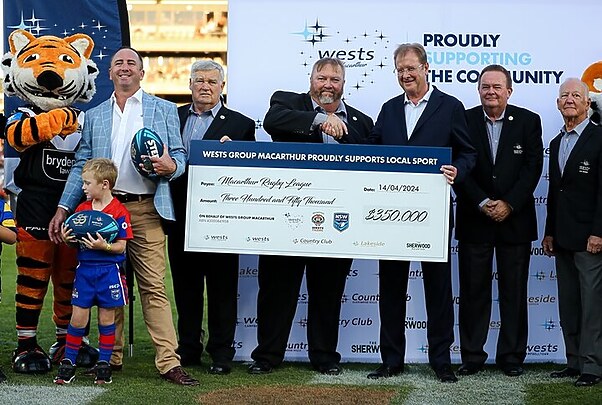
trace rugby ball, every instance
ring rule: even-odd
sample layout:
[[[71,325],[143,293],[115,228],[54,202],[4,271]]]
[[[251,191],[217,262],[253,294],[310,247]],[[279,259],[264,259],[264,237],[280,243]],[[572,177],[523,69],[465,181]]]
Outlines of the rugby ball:
[[[159,177],[154,171],[150,157],[161,157],[164,149],[164,145],[161,139],[156,132],[148,128],[142,128],[136,132],[132,140],[131,147],[131,159],[137,171],[145,177],[154,178]],[[139,166],[143,163],[143,167]]]
[[[86,210],[84,211],[77,212],[68,217],[65,223],[72,231],[72,235],[74,235],[77,241],[81,241],[89,232],[95,238],[97,232],[108,242],[113,242],[119,234],[119,227],[116,221],[109,215],[100,211],[92,210]]]

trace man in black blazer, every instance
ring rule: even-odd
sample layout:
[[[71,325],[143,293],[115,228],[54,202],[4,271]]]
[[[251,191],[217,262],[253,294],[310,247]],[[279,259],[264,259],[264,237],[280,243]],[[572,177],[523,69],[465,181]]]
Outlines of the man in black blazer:
[[[542,128],[540,116],[526,109],[507,104],[512,92],[512,80],[509,72],[501,65],[489,65],[482,70],[478,84],[481,104],[467,111],[467,119],[472,142],[477,151],[477,159],[475,167],[465,181],[454,188],[457,195],[455,236],[458,241],[459,274],[460,282],[459,323],[462,365],[457,372],[461,375],[471,375],[481,370],[488,356],[483,349],[488,336],[492,298],[492,264],[494,252],[497,266],[499,306],[501,325],[497,342],[496,363],[507,376],[517,376],[523,373],[522,365],[526,355],[528,328],[527,303],[527,285],[532,241],[538,238],[536,213],[533,194],[542,172],[543,160]]]
[[[557,106],[565,122],[560,132],[550,143],[548,204],[545,234],[542,244],[545,253],[549,256],[555,255],[558,290],[559,313],[567,357],[567,368],[550,373],[552,378],[579,377],[574,384],[579,387],[596,385],[600,382],[602,373],[602,129],[588,120],[590,102],[588,86],[579,79],[570,78],[561,83]]]
[[[476,154],[469,137],[464,108],[459,100],[438,90],[427,82],[429,66],[425,49],[419,44],[402,44],[394,52],[397,79],[404,93],[389,100],[382,107],[370,138],[372,143],[390,145],[452,147],[452,165],[442,165],[441,170],[448,183],[461,182],[466,177],[474,165]],[[383,364],[375,371],[369,374],[367,378],[380,378],[393,376],[404,372],[405,340],[406,297],[410,263],[406,261],[379,260],[379,281],[380,347]],[[427,316],[428,361],[441,382],[456,382],[457,378],[451,368],[450,347],[454,340],[454,319],[451,284],[451,268],[449,260],[444,263],[422,262],[423,278]]]
[[[309,359],[314,369],[324,374],[336,375],[340,373],[340,355],[337,351],[340,309],[347,275],[352,264],[352,259],[285,256],[260,256],[258,271],[259,291],[257,305],[258,326],[257,331],[258,345],[251,354],[254,362],[249,369],[250,374],[267,374],[283,360],[297,304],[299,291],[304,272],[306,276],[308,295],[307,334]],[[323,58],[315,63],[312,70],[309,93],[275,92],[270,100],[270,108],[264,119],[264,128],[274,141],[324,143],[365,143],[373,125],[372,119],[342,101],[345,68],[339,59]]]
[[[203,347],[202,339],[203,335],[202,325],[204,302],[204,284],[207,283],[208,315],[208,339],[206,349],[213,361],[208,371],[213,374],[228,374],[231,369],[230,363],[235,353],[233,346],[237,316],[238,275],[238,254],[185,252],[184,243],[188,174],[188,165],[184,174],[170,183],[176,218],[176,222],[170,225],[168,244],[168,252],[174,289],[174,296],[178,314],[178,347],[177,352],[181,357],[181,363],[188,365],[200,364]],[[225,84],[223,67],[210,60],[201,60],[194,63],[191,68],[190,88],[193,102],[178,108],[183,144],[189,154],[191,140],[237,140],[254,141],[255,125],[253,120],[235,111],[229,109],[222,103],[221,94]]]

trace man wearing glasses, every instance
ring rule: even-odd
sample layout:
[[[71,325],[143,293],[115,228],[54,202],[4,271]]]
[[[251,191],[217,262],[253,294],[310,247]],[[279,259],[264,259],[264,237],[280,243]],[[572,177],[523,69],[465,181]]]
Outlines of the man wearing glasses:
[[[389,100],[382,107],[370,137],[371,143],[389,145],[443,147],[452,147],[452,165],[441,165],[441,170],[448,183],[461,182],[475,165],[476,153],[470,141],[464,107],[460,101],[429,84],[427,80],[429,66],[425,49],[419,44],[401,44],[394,52],[395,71],[399,83],[404,93]],[[405,340],[406,297],[410,262],[381,260],[379,264],[379,281],[380,347],[383,364],[367,377],[376,379],[394,376],[404,372]],[[422,262],[423,279],[427,317],[427,333],[429,362],[439,381],[452,384],[458,380],[451,368],[450,347],[454,340],[453,326],[454,320],[451,280],[451,268],[449,260],[443,263]]]

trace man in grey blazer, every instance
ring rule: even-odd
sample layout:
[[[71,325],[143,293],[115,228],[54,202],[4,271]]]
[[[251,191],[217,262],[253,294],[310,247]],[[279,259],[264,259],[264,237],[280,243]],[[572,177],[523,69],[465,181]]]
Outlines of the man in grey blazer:
[[[134,239],[128,243],[128,260],[136,276],[145,322],[156,350],[155,364],[162,378],[179,385],[198,385],[198,381],[190,377],[181,367],[179,357],[176,353],[177,340],[169,302],[165,289],[165,275],[166,269],[165,250],[166,238],[161,224],[162,220],[174,221],[175,215],[168,182],[183,174],[186,162],[186,156],[179,133],[176,105],[143,92],[140,86],[144,73],[141,55],[133,48],[123,47],[112,58],[109,73],[114,85],[114,92],[111,98],[86,113],[81,142],[75,156],[76,161],[70,173],[56,213],[49,227],[50,238],[60,244],[60,227],[68,213],[73,211],[83,196],[81,174],[83,165],[88,159],[98,157],[111,158],[118,168],[119,175],[113,191],[116,198],[124,204],[130,213]],[[159,135],[165,146],[163,155],[159,158],[151,158],[154,170],[160,176],[157,181],[149,180],[138,173],[130,159],[130,144],[134,134],[143,127],[150,128]],[[111,361],[112,369],[121,369],[123,353],[123,307],[116,314],[115,348]]]
[[[588,86],[577,78],[569,78],[562,83],[557,101],[557,106],[564,120],[564,126],[550,144],[548,201],[545,234],[542,244],[545,255],[555,256],[558,290],[559,313],[567,359],[567,368],[550,373],[552,378],[580,377],[574,382],[577,387],[592,386],[600,382],[602,374],[602,155],[602,128],[589,121],[588,114],[590,102]]]

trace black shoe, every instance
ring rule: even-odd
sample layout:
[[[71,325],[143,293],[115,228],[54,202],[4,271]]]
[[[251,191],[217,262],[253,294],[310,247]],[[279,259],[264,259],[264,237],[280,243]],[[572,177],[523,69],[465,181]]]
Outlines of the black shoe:
[[[480,364],[470,362],[466,362],[461,365],[458,370],[458,375],[462,376],[466,376],[473,375],[477,373],[482,370],[483,366]]]
[[[94,377],[96,376],[97,364],[93,366],[84,370],[81,374],[88,377]],[[123,364],[114,364],[110,363],[109,366],[112,372],[118,372],[122,371],[123,367]]]
[[[577,380],[574,384],[577,387],[587,387],[592,386],[597,384],[601,382],[601,378],[602,377],[591,374],[583,373]]]
[[[39,345],[36,345],[28,350],[18,352],[18,349],[13,352],[12,367],[15,372],[20,373],[27,373],[32,374],[49,372],[52,367],[49,357]]]
[[[323,363],[314,368],[322,374],[327,375],[338,375],[342,372],[341,366],[337,363]]]
[[[108,362],[104,361],[100,361],[96,364],[95,377],[94,383],[98,385],[107,384],[112,383],[112,371],[111,367]]]
[[[553,371],[550,375],[551,378],[559,378],[576,377],[580,375],[580,371],[576,369],[568,367],[558,371]]]
[[[453,371],[452,370],[450,365],[444,365],[438,368],[439,369],[434,370],[437,377],[442,383],[456,383],[458,380]]]
[[[213,363],[208,370],[209,374],[220,375],[226,375],[230,373],[232,368],[228,365],[223,363]]]
[[[512,377],[516,377],[521,375],[524,373],[524,369],[519,365],[515,364],[507,364],[502,366],[501,365],[501,369],[506,376]]]
[[[368,374],[367,378],[373,379],[386,378],[396,376],[404,372],[404,367],[403,365],[396,367],[391,366],[383,364],[374,371]]]
[[[75,367],[69,359],[63,359],[58,369],[58,375],[53,379],[54,383],[59,385],[70,384],[74,380],[75,376]]]
[[[255,361],[249,366],[248,370],[248,374],[268,374],[272,372],[273,371],[273,367],[268,363],[263,361]]]

